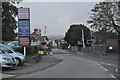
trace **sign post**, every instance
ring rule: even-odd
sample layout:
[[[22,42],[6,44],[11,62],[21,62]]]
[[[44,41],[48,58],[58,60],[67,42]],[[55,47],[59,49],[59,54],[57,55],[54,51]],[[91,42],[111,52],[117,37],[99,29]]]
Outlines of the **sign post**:
[[[30,46],[30,9],[28,8],[19,8],[18,11],[18,24],[19,38],[19,44],[20,46],[24,46],[24,55],[26,58],[26,46]]]

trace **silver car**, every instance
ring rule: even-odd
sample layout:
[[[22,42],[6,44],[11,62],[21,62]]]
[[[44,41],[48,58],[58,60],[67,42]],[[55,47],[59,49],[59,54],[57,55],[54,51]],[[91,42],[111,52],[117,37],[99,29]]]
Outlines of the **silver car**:
[[[4,45],[6,45],[12,48],[15,48],[20,47],[19,44],[19,42],[17,41],[8,41],[4,42]]]
[[[17,65],[17,61],[14,57],[10,55],[5,53],[6,52],[0,51],[0,67],[13,67]]]
[[[0,50],[4,51],[4,53],[5,51],[7,55],[8,54],[14,57],[16,57],[14,58],[18,61],[18,65],[23,65],[25,61],[25,58],[23,54],[19,52],[15,52],[12,48],[6,45],[2,44],[0,44]]]

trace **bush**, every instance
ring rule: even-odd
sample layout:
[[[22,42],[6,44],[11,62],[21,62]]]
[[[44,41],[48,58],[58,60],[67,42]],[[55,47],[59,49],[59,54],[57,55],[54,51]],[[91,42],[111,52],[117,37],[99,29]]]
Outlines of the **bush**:
[[[61,43],[62,49],[67,49],[69,45],[68,43]]]
[[[32,55],[37,53],[38,51],[37,47],[36,49],[37,46],[26,46],[26,49],[27,53],[25,54],[30,55]],[[16,53],[17,52],[21,52],[20,53],[24,54],[24,47],[22,46],[23,47],[19,47],[15,48]]]

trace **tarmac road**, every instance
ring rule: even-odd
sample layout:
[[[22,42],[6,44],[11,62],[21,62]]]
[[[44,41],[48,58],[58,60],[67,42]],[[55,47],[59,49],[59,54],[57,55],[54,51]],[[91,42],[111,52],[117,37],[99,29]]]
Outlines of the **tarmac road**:
[[[53,56],[59,59],[63,59],[60,63],[53,66],[42,71],[39,71],[28,74],[22,75],[15,78],[116,78],[112,75],[111,74],[111,73],[105,69],[102,65],[95,61],[91,60],[90,60],[76,56],[69,54],[65,51],[63,50],[59,50],[55,49],[54,51],[53,49],[53,52],[64,53],[62,54],[53,54]],[[68,54],[63,54],[66,53]]]

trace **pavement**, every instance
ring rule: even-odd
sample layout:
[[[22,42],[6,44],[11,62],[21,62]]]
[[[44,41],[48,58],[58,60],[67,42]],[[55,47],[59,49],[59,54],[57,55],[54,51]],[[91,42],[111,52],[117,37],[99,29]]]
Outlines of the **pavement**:
[[[3,68],[2,70],[2,74],[0,74],[0,77],[1,75],[3,79],[5,79],[8,78],[6,79],[14,78],[18,76],[26,74],[31,74],[29,73],[35,72],[46,69],[52,66],[53,66],[61,61],[61,59],[58,59],[54,57],[51,55],[46,55],[41,57],[43,58],[37,63],[26,63],[22,66],[17,66],[13,68]]]

